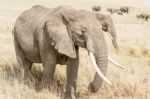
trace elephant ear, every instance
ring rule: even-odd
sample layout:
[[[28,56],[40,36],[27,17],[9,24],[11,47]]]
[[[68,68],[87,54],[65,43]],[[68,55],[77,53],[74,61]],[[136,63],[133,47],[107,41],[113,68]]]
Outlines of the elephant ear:
[[[67,24],[70,22],[68,21],[72,21],[72,16],[69,20],[69,16],[64,16],[63,14],[60,16],[53,16],[51,19],[50,17],[46,23],[45,21],[44,30],[47,34],[49,40],[50,38],[51,45],[54,46],[54,47],[59,53],[69,56],[67,57],[76,58],[76,53],[73,41],[72,40],[71,34],[69,33],[67,27],[68,29]]]

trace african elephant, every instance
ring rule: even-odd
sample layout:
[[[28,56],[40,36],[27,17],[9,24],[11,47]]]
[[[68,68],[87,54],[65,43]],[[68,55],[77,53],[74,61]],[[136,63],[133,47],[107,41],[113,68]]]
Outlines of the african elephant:
[[[119,9],[108,8],[107,11],[108,12],[110,12],[112,14],[117,13]]]
[[[145,13],[141,13],[141,14],[135,16],[139,19],[145,19],[147,22],[150,17],[149,15]]]
[[[107,24],[107,21],[112,22],[111,18],[107,19],[105,15],[102,14],[84,10],[77,10],[68,7],[62,6],[54,8],[47,8],[39,5],[31,8],[23,12],[17,19],[15,23],[14,30],[14,42],[17,60],[24,69],[24,73],[31,73],[31,68],[33,63],[43,63],[43,69],[42,78],[48,85],[53,78],[55,70],[56,64],[67,64],[67,81],[66,90],[64,98],[75,99],[76,97],[76,86],[78,70],[79,62],[79,47],[85,48],[88,52],[91,60],[97,71],[93,80],[89,85],[89,89],[93,92],[97,92],[101,85],[103,80],[104,80],[111,84],[106,77],[105,77],[108,65],[108,55],[106,43],[103,35],[102,28],[106,31],[110,31],[114,33],[114,30],[107,28],[111,24]],[[112,36],[116,36],[113,33]],[[99,76],[100,74],[101,78]]]
[[[109,8],[108,7],[107,12],[111,12],[109,13],[113,14],[113,9]]]
[[[113,21],[113,20],[110,14],[103,14],[101,13],[99,17],[101,21],[100,21],[102,25],[102,30],[111,34],[112,38],[112,42],[114,47],[117,48],[118,48],[117,39],[115,27]]]
[[[122,15],[124,14],[120,11],[118,11],[117,13],[118,15]]]
[[[97,11],[97,12],[101,10],[101,7],[99,6],[93,6],[92,9],[93,11]]]
[[[120,10],[121,12],[126,13],[128,14],[129,12],[129,7],[121,7]]]

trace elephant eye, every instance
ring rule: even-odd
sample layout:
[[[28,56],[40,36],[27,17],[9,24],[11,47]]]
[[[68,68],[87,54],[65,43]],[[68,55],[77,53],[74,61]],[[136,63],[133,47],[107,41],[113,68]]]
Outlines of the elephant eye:
[[[108,25],[107,24],[103,24],[102,28],[106,33],[108,30]]]
[[[87,28],[86,28],[82,26],[81,29],[82,34],[86,33],[87,32]]]

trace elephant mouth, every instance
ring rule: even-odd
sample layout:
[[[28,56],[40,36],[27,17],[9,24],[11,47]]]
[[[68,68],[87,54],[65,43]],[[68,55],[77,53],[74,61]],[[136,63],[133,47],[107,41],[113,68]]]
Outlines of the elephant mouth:
[[[86,42],[84,41],[77,41],[73,43],[77,46],[83,47],[81,48],[86,48]]]

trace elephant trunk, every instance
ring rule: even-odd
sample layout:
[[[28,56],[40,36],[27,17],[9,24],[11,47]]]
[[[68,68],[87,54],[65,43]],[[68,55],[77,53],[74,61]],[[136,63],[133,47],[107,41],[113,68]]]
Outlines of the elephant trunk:
[[[106,77],[105,79],[108,63],[108,55],[106,45],[106,41],[105,43],[104,36],[102,35],[99,37],[101,38],[95,39],[94,43],[95,45],[94,49],[95,49],[94,57],[95,55],[96,65],[97,65],[99,70],[101,71],[104,76],[104,79],[102,76],[100,77],[99,78],[100,74],[98,72],[96,73],[94,78],[93,81],[94,82],[91,82],[89,86],[89,90],[92,92],[97,92],[100,87],[101,87],[103,80],[107,81],[110,85],[111,84],[107,79]],[[97,40],[99,41],[96,41]]]
[[[111,32],[109,33],[111,33],[113,46],[114,46],[117,50],[118,46],[116,38],[116,32],[114,28],[113,28]]]

